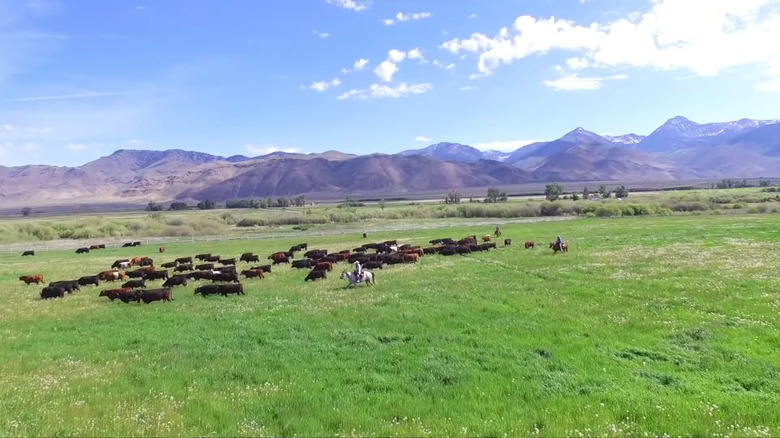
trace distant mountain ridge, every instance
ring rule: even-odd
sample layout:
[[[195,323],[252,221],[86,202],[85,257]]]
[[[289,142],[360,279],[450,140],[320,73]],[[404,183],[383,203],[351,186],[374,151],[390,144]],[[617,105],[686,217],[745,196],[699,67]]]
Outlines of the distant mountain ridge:
[[[699,124],[680,115],[668,120],[647,136],[632,134],[617,136],[600,135],[579,127],[554,140],[530,144],[512,151],[481,151],[469,145],[444,142],[392,155],[383,154],[355,155],[332,150],[317,154],[276,152],[256,157],[237,155],[227,157],[179,149],[161,151],[121,149],[78,167],[34,165],[11,167],[0,166],[0,200],[6,205],[31,205],[44,203],[105,202],[133,202],[212,199],[217,201],[259,196],[289,196],[319,193],[337,197],[354,193],[410,193],[472,187],[498,186],[547,181],[669,181],[683,179],[771,176],[780,176],[780,121],[743,119],[732,122]]]

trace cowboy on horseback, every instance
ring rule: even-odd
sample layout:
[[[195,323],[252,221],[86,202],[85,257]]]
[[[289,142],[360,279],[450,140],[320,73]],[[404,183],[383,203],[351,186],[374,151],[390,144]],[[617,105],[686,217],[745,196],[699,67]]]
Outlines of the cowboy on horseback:
[[[562,248],[563,241],[560,235],[558,235],[555,242],[558,247],[558,248]]]
[[[501,235],[500,227],[498,225],[495,230],[494,234],[496,237],[500,237]]]
[[[355,268],[354,272],[355,278],[356,278],[358,283],[362,281],[363,277],[362,266],[359,261],[356,260],[354,264],[355,264]]]

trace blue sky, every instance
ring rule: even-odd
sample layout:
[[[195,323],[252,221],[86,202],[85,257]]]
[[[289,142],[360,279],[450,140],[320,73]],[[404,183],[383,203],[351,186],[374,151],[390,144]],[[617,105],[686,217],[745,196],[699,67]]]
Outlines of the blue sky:
[[[648,133],[672,116],[682,115],[701,123],[749,118],[780,119],[780,0],[287,0],[188,0],[113,0],[105,3],[92,0],[0,0],[0,165],[43,164],[79,165],[122,148],[151,149],[181,148],[223,155],[256,155],[276,150],[315,152],[334,149],[350,153],[395,152],[443,141],[459,142],[482,148],[512,149],[535,140],[552,140],[579,126],[603,134]]]

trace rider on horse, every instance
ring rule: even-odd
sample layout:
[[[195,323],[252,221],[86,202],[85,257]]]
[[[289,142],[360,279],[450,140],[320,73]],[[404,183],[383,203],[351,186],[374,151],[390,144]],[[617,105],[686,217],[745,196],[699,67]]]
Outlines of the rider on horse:
[[[357,282],[361,282],[363,279],[362,266],[359,261],[355,261],[355,268],[354,273],[357,280]]]
[[[560,235],[558,235],[555,242],[557,247],[561,249],[562,249],[563,241]]]

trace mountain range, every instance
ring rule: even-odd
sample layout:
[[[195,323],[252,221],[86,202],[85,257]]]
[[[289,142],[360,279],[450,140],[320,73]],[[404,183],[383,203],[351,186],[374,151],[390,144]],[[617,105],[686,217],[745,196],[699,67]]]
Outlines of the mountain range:
[[[509,152],[480,150],[459,143],[439,143],[423,148],[392,154],[351,155],[335,151],[311,154],[277,152],[252,158],[239,155],[227,157],[178,149],[158,151],[120,149],[112,154],[77,167],[34,165],[11,167],[0,166],[0,202],[4,205],[63,205],[86,202],[97,203],[123,202],[223,200],[304,194],[335,198],[351,195],[392,194],[398,195],[429,191],[443,191],[453,188],[500,186],[553,181],[668,181],[735,177],[780,176],[780,120],[762,120],[742,119],[734,122],[699,124],[680,116],[670,119],[647,136],[632,134],[613,136],[596,134],[579,127],[552,141],[534,143]]]

